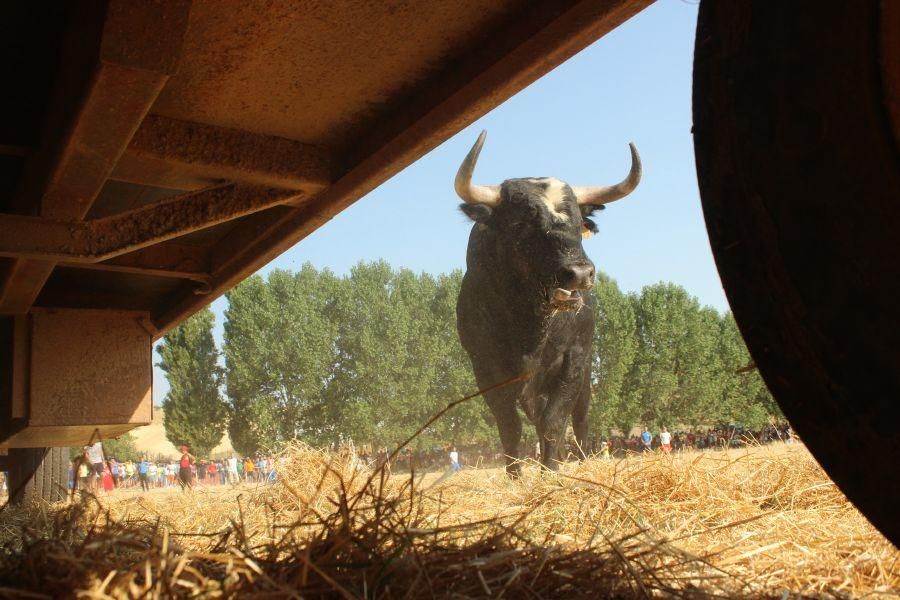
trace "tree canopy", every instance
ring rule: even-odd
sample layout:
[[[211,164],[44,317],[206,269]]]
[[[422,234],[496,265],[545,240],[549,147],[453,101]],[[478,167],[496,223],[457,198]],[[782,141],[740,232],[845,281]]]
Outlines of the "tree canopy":
[[[169,438],[200,447],[180,400],[190,398],[207,415],[227,413],[231,441],[240,453],[276,447],[294,437],[319,446],[351,440],[376,446],[391,446],[405,439],[450,402],[475,389],[471,366],[457,336],[455,308],[463,273],[457,271],[435,277],[377,262],[357,264],[346,277],[305,265],[297,272],[274,270],[265,278],[255,275],[228,292],[223,343],[225,404],[217,404],[219,374],[211,332],[212,315],[206,311],[169,335],[160,350],[173,389],[167,400],[166,416],[177,415]],[[741,371],[751,360],[732,316],[702,305],[681,287],[668,282],[645,287],[640,293],[624,294],[613,280],[601,273],[594,288],[596,318],[591,433],[629,432],[634,426],[702,427],[728,422],[757,427],[780,412],[755,371]],[[458,406],[415,439],[418,447],[496,441],[495,430],[484,402],[477,400]]]
[[[218,364],[218,355],[212,331],[215,315],[207,308],[188,319],[164,337],[157,350],[162,360],[158,364],[166,374],[170,389],[164,401],[164,426],[167,438],[177,447],[183,444],[189,446],[192,453],[198,456],[206,456],[222,440],[228,413],[219,391],[222,370]]]

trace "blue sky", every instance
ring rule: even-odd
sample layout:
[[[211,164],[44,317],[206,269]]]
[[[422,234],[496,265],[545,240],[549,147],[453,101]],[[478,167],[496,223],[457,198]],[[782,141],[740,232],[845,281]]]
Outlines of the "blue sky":
[[[457,167],[483,128],[489,134],[475,173],[475,183],[494,184],[508,178],[554,176],[575,185],[604,185],[620,181],[629,171],[628,141],[634,141],[642,157],[643,181],[632,195],[611,205],[596,218],[600,233],[585,242],[585,249],[600,270],[612,276],[625,291],[639,291],[643,286],[666,280],[681,284],[702,303],[724,311],[728,308],[708,243],[697,188],[691,133],[691,77],[696,5],[682,0],[660,0],[464,130],[353,205],[260,271],[264,275],[274,268],[297,270],[305,262],[343,274],[361,260],[385,259],[392,265],[435,274],[463,267],[470,223],[459,211],[452,183]],[[154,368],[154,402],[161,403],[168,389],[163,371]],[[214,302],[219,342],[225,299]]]

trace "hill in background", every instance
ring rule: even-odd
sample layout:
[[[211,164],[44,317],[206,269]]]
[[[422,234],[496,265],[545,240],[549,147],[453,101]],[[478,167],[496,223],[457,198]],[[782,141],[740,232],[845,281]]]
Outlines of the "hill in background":
[[[161,407],[154,406],[152,421],[150,425],[137,428],[130,431],[137,449],[151,457],[163,456],[169,458],[177,457],[181,452],[167,439],[163,425],[164,411]],[[211,457],[220,457],[230,454],[233,449],[227,430],[220,444],[211,451]]]

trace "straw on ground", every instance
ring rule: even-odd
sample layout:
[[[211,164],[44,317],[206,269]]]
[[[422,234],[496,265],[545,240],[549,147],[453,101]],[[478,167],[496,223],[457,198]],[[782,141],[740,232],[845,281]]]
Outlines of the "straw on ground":
[[[279,457],[280,481],[274,485],[198,488],[192,492],[122,493],[58,507],[42,506],[0,514],[0,594],[24,597],[253,597],[415,598],[420,597],[593,598],[605,596],[780,597],[785,593],[812,596],[891,596],[900,593],[900,553],[867,523],[800,445],[778,446],[667,456],[635,456],[623,461],[592,460],[565,465],[557,476],[527,466],[521,479],[512,481],[499,469],[466,470],[434,486],[437,475],[411,477],[359,470],[348,456],[325,453],[299,444],[290,448]]]

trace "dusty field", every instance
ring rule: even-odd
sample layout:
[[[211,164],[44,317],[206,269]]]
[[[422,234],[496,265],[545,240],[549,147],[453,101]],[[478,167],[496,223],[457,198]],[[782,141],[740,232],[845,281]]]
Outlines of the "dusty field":
[[[669,457],[655,456],[567,465],[560,475],[547,475],[530,466],[521,480],[511,482],[497,469],[463,471],[441,481],[432,473],[413,483],[409,477],[357,471],[347,460],[298,446],[282,457],[283,480],[277,485],[200,488],[188,493],[165,489],[145,495],[128,491],[63,507],[4,512],[0,517],[0,598],[28,590],[30,597],[216,597],[455,598],[472,597],[543,598],[648,597],[893,597],[900,594],[900,554],[862,519],[800,445],[769,447]]]

